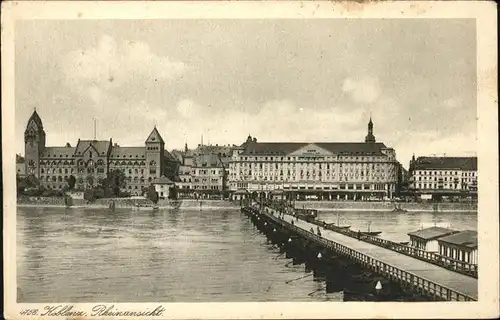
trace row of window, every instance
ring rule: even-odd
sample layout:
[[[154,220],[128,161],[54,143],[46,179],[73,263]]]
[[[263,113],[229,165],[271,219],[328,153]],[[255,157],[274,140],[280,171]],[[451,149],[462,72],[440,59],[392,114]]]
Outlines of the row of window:
[[[300,176],[302,177],[286,177],[280,176],[276,177],[270,176],[272,177],[263,176],[265,177],[247,176],[240,177],[241,180],[264,181],[301,181],[305,180],[310,181],[321,181],[325,182],[330,181],[348,181],[353,180],[376,181],[381,181],[390,180],[394,181],[394,179],[390,179],[386,177],[378,176],[368,176],[362,177],[351,175],[350,176],[346,175],[341,175],[337,177],[329,177],[317,178],[313,177],[311,180],[309,177]]]
[[[39,161],[41,166],[71,166],[75,165],[75,161],[72,160],[68,161],[43,161]],[[122,166],[126,165],[131,166],[138,166],[140,165],[145,166],[147,162],[141,161],[110,161],[108,165]],[[77,165],[80,166],[92,164],[94,163],[93,159],[86,162],[81,159],[77,161]],[[99,158],[95,163],[99,166],[105,165],[105,162]],[[36,166],[35,160],[29,160],[28,165],[31,166]],[[149,163],[150,166],[156,166],[157,164],[155,160],[151,160]]]
[[[345,168],[341,168],[339,171],[340,174],[347,173],[352,173],[364,175],[369,175],[375,173],[383,173],[388,174],[395,172],[387,170],[379,169],[355,169],[351,168],[349,169]],[[305,171],[301,168],[300,171],[291,169],[293,170],[287,170],[286,173],[288,175],[293,175],[298,174],[303,175],[304,173],[308,175],[314,175],[318,174],[319,176],[326,175],[335,174],[336,172],[334,169],[330,172],[329,170],[317,171],[313,169],[312,171]],[[284,170],[276,171],[267,170],[257,171],[253,171],[250,169],[243,169],[243,172],[240,168],[239,174],[247,174],[252,175],[252,171],[255,175],[283,175],[285,171]],[[232,172],[231,176],[237,175],[237,172]]]
[[[415,171],[416,175],[430,175],[428,176],[435,175],[433,176],[442,175],[455,175],[455,176],[460,174],[463,176],[468,176],[472,177],[476,176],[477,172],[471,171],[444,171],[440,170],[430,171],[425,170],[427,171],[418,170],[420,171]]]
[[[463,189],[467,189],[467,185],[461,185],[457,183],[453,184],[452,183],[448,184],[443,184],[425,183],[417,183],[416,186],[417,189],[452,189],[456,190]]]
[[[293,178],[297,176],[304,177],[317,177],[321,178],[322,176],[331,177],[336,177],[335,171],[324,174],[321,172],[311,172],[309,171],[305,172],[301,170],[300,173],[292,172],[289,171],[285,173],[283,171],[277,172],[260,172],[244,171],[240,171],[239,174],[234,173],[230,175],[232,177],[236,179],[240,176],[265,177],[276,177],[280,176],[293,177]],[[379,170],[374,171],[343,171],[339,172],[339,176],[361,177],[362,178],[365,176],[386,176],[390,177],[395,178],[395,174],[387,172],[383,172]]]
[[[285,164],[278,163],[237,163],[233,165],[235,165],[236,169],[243,167],[250,167],[264,169],[273,167],[273,164],[275,169],[279,169],[282,165],[285,168],[291,167],[289,168],[294,169],[297,167],[314,167],[318,169],[330,169],[330,163],[323,164],[319,163],[314,164],[310,163],[283,163]],[[382,163],[374,163],[352,164],[350,163],[346,164],[340,163],[338,165],[341,169],[342,167],[355,168],[360,168],[373,167],[371,168],[379,167],[383,165]],[[331,167],[336,167],[336,164],[331,164]],[[392,164],[388,167],[393,168]]]
[[[240,161],[302,161],[300,160],[309,161],[315,161],[319,159],[332,161],[333,160],[369,161],[380,161],[385,159],[385,156],[374,157],[356,156],[338,156],[308,157],[294,156],[290,157],[280,156],[282,157],[262,156],[256,157],[240,156]]]
[[[287,190],[287,189],[298,190],[386,190],[388,187],[388,185],[382,184],[339,184],[341,185],[327,186],[286,186],[282,187]],[[248,183],[243,183],[239,182],[241,183],[236,183],[236,186],[239,190],[241,188],[248,189]]]

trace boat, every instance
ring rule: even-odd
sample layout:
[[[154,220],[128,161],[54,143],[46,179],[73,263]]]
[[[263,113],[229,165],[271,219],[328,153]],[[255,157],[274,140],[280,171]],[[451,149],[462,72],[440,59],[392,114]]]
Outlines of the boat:
[[[295,213],[299,215],[312,217],[316,218],[318,214],[318,210],[314,209],[304,209],[306,208],[300,209],[301,208],[297,209],[297,208],[293,211],[295,211]]]
[[[409,242],[407,241],[405,242],[399,242],[399,244],[405,246],[409,244]]]
[[[381,231],[368,231],[364,232],[360,232],[365,235],[376,236],[381,234],[383,232]]]
[[[409,212],[405,209],[401,208],[401,206],[398,207],[397,204],[394,209],[393,208],[392,212],[396,212],[400,213]]]
[[[341,226],[339,226],[334,223],[325,223],[324,226],[324,228],[330,230],[344,229],[348,229],[352,226],[347,225]]]
[[[157,210],[160,208],[156,205],[143,205],[137,204],[134,209],[137,210],[142,211]]]
[[[366,231],[361,231],[362,234],[372,236],[376,236],[381,234],[383,232],[381,231],[371,231],[371,228],[370,227],[372,222],[370,220],[368,223],[368,230]]]
[[[341,225],[340,222],[340,216],[338,212],[337,213],[337,222],[336,227],[340,229],[348,229],[352,226],[348,225]]]
[[[318,214],[318,210],[312,209],[306,209],[302,208],[304,209],[295,209],[294,212],[295,213],[294,215],[300,219],[304,220],[308,222],[312,222],[315,220],[316,220]]]

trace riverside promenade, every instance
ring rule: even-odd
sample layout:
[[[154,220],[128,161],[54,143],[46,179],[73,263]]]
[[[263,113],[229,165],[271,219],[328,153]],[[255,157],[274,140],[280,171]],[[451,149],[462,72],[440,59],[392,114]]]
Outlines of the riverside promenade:
[[[414,287],[418,291],[422,290],[428,294],[439,297],[444,300],[453,301],[478,300],[478,283],[477,279],[407,255],[363,241],[345,235],[296,218],[287,214],[279,215],[274,209],[266,208],[269,212],[260,212],[267,218],[293,234],[298,235],[309,240],[313,240],[318,244],[329,249],[348,256],[357,261],[374,268],[382,275]],[[321,236],[319,236],[309,230],[320,230]]]

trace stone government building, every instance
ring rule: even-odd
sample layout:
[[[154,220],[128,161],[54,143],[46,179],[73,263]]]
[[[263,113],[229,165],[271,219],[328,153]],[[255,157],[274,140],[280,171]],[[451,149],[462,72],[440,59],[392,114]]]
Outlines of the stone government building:
[[[61,189],[66,184],[66,180],[73,175],[76,179],[75,189],[84,189],[91,185],[96,185],[99,179],[107,177],[108,172],[118,169],[125,173],[126,179],[126,187],[122,191],[130,192],[131,195],[142,195],[142,189],[150,185],[164,176],[172,180],[177,172],[177,161],[165,148],[165,142],[155,126],[145,141],[144,146],[136,147],[122,147],[110,140],[79,140],[74,148],[68,143],[64,147],[52,147],[46,146],[46,136],[41,118],[35,110],[29,119],[25,132],[25,175],[33,175],[39,180],[41,185],[49,189]]]

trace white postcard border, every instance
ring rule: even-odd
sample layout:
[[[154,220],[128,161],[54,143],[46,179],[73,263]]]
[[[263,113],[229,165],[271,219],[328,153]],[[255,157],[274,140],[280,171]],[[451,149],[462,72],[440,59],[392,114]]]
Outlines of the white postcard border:
[[[161,305],[166,309],[161,318],[190,319],[222,319],[293,318],[297,319],[356,318],[477,318],[498,316],[499,289],[498,206],[498,181],[497,72],[496,26],[495,3],[491,2],[376,2],[359,3],[355,2],[334,3],[330,2],[212,2],[205,3],[189,2],[127,2],[2,2],[2,100],[4,220],[4,275],[5,317],[11,319],[27,318],[19,315],[21,309],[36,308],[43,310],[47,304],[16,304],[16,231],[15,150],[11,142],[14,135],[14,24],[17,19],[214,19],[287,18],[291,19],[324,18],[477,18],[478,114],[478,160],[479,182],[478,224],[480,248],[479,253],[479,302],[399,303],[372,303],[368,302],[352,303],[321,302],[225,303],[115,303],[115,308],[119,310],[152,310]],[[93,307],[99,303],[89,304],[71,304],[76,309],[86,310],[90,314]]]

